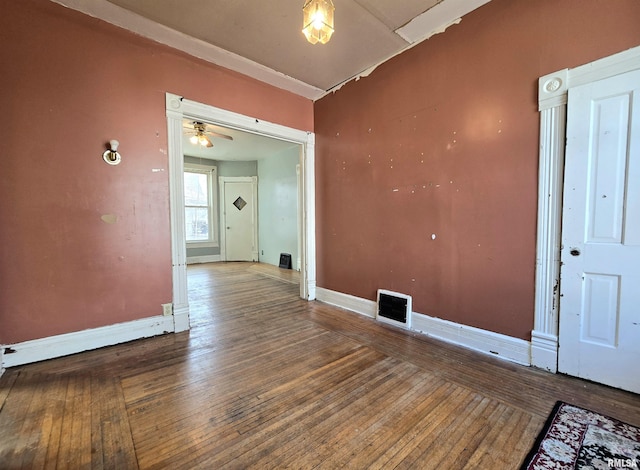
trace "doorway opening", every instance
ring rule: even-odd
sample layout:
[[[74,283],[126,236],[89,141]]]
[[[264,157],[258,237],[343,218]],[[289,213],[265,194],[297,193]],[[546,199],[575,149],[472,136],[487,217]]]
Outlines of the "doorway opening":
[[[249,117],[185,99],[177,95],[166,93],[166,108],[168,132],[168,148],[170,195],[170,204],[173,288],[173,306],[175,331],[183,331],[189,328],[189,311],[186,269],[186,258],[184,184],[183,120],[189,120],[206,122],[232,130],[237,130],[299,145],[299,172],[298,209],[300,276],[300,297],[307,300],[315,300],[315,274],[315,213],[314,160],[315,134]]]
[[[301,232],[299,212],[300,202],[299,190],[301,185],[299,171],[302,146],[297,143],[221,126],[210,123],[183,119],[183,149],[185,172],[185,192],[187,243],[187,264],[223,261],[257,261],[278,266],[281,253],[289,253],[292,257],[292,269],[301,271],[300,246]],[[244,197],[239,193],[233,196],[226,193],[233,187],[251,186],[252,182],[254,187]],[[205,137],[204,144],[194,134],[194,128]]]

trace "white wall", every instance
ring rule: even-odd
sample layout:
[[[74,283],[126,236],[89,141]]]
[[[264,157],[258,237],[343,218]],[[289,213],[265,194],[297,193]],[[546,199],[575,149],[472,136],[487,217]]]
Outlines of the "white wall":
[[[299,162],[299,147],[295,146],[287,150],[258,161],[259,250],[261,262],[279,266],[280,253],[288,253],[292,255],[292,269],[300,269],[297,265],[298,255],[298,184],[296,172],[296,166]]]

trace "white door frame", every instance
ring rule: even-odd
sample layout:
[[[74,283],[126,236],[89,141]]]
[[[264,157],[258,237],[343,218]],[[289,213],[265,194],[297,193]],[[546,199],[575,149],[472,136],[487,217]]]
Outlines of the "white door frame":
[[[226,222],[225,199],[225,184],[228,182],[241,182],[250,183],[253,185],[251,205],[252,203],[253,219],[252,232],[253,248],[252,253],[253,259],[258,260],[258,255],[259,251],[258,244],[258,213],[257,188],[258,180],[256,176],[248,177],[227,177],[221,176],[219,179],[219,191],[220,211],[220,255],[221,261],[226,261]]]
[[[538,192],[538,214],[534,327],[531,340],[531,365],[557,373],[560,279],[560,258],[564,157],[566,141],[566,110],[568,98],[568,90],[573,87],[593,82],[631,71],[640,69],[640,46],[572,69],[564,69],[539,78],[538,95],[538,106],[540,113],[539,181]]]
[[[166,108],[168,139],[169,184],[171,235],[174,321],[176,332],[189,329],[189,308],[187,290],[186,261],[186,243],[184,211],[184,159],[182,147],[182,122],[184,118],[207,121],[219,125],[262,135],[299,144],[303,148],[300,163],[302,175],[302,204],[299,209],[299,218],[302,222],[302,239],[300,296],[307,300],[314,300],[316,296],[315,185],[315,133],[308,131],[304,131],[272,123],[185,99],[178,95],[166,93]]]

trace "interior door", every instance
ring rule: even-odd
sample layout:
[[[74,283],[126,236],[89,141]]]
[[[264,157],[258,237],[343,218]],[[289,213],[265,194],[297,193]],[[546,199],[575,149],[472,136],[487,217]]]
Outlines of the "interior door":
[[[223,220],[225,259],[229,261],[258,261],[257,235],[256,178],[239,178],[235,179],[225,178],[222,183],[223,201]]]
[[[565,373],[640,393],[640,375],[637,368],[640,363],[640,70],[570,89],[568,107],[561,260],[561,286],[558,369]]]

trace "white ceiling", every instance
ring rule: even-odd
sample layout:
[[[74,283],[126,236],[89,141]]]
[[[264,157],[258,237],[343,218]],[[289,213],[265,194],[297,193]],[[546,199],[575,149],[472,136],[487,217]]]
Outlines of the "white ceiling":
[[[303,0],[51,0],[58,3],[106,21],[198,57],[314,100],[349,80],[369,73],[373,68],[397,54],[460,21],[464,15],[491,0],[335,0],[335,31],[329,43],[312,45],[306,41],[301,31]]]

